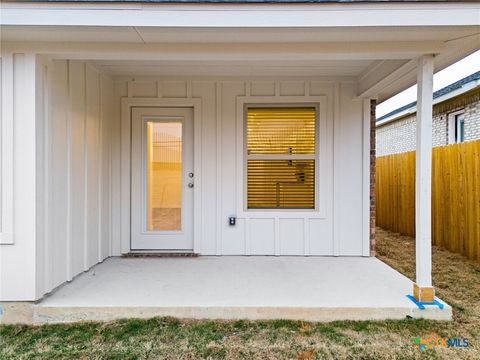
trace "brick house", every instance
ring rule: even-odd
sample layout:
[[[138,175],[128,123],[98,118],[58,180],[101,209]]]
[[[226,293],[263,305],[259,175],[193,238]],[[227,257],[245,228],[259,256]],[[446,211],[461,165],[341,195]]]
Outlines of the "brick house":
[[[439,90],[434,93],[432,146],[439,146],[466,141],[480,139],[480,71],[479,71]],[[415,150],[416,140],[416,102],[412,102],[381,117],[377,118],[376,129],[376,148],[378,156]]]

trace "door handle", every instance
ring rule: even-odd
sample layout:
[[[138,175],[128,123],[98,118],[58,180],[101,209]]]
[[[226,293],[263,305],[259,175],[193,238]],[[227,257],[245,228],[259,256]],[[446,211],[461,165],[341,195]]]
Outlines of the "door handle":
[[[188,187],[191,188],[195,187],[194,186],[194,184],[192,183],[188,183]]]

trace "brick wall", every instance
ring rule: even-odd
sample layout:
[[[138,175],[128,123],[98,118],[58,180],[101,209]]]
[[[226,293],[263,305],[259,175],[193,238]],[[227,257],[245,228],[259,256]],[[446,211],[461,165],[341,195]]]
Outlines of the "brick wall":
[[[370,107],[370,122],[371,120],[370,129],[370,255],[375,257],[375,238],[376,216],[375,186],[376,184],[376,129],[375,125],[376,119],[376,100],[371,100]]]
[[[432,146],[440,146],[448,144],[448,115],[459,110],[464,110],[465,124],[465,141],[480,139],[480,88],[474,91],[434,106],[432,124]],[[414,114],[376,128],[376,154],[380,156],[414,150],[416,145],[416,115]]]
[[[480,139],[480,99],[479,101],[469,104],[465,108],[465,139],[468,140]]]

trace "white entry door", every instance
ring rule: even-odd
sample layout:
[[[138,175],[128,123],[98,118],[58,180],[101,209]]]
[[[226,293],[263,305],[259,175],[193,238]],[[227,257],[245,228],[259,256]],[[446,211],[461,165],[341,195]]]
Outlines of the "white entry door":
[[[193,194],[194,190],[193,155],[193,108],[152,108],[141,107],[132,109],[132,149],[131,164],[132,174],[131,182],[132,186],[131,193],[131,250],[193,250]]]

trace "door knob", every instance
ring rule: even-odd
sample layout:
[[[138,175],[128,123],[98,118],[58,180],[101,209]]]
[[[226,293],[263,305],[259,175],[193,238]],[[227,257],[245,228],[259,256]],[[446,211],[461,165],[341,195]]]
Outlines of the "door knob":
[[[192,183],[188,183],[188,187],[191,188],[195,187],[194,186],[194,184]]]
[[[194,176],[194,174],[195,173],[192,172],[188,173],[188,176],[191,178],[195,177]]]

